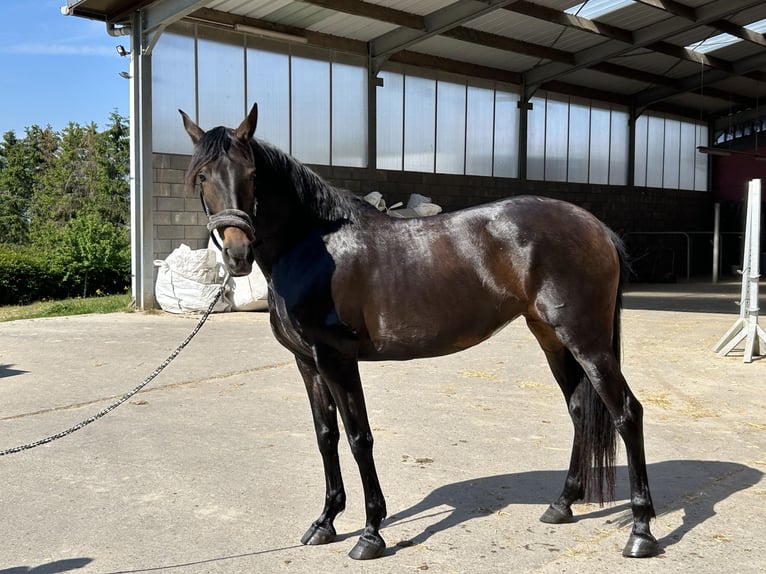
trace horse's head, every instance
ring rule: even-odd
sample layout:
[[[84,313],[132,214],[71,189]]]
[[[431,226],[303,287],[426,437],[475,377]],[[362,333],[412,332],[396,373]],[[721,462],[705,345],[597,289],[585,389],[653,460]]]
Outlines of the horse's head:
[[[217,231],[224,241],[221,247],[224,264],[232,276],[242,276],[250,273],[254,259],[253,244],[255,237],[252,220],[255,207],[255,192],[254,188],[255,168],[253,152],[250,142],[255,131],[257,120],[257,103],[237,129],[218,127],[205,132],[191,120],[187,114],[180,110],[185,128],[194,143],[194,152],[186,176],[186,187],[192,189],[199,185],[202,204],[209,219],[208,226],[214,241],[218,243],[213,232]]]

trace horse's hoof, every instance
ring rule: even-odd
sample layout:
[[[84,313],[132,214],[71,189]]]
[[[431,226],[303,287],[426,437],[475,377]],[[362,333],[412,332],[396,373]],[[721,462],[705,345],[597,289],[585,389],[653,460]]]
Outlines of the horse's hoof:
[[[356,544],[349,553],[350,557],[355,560],[368,560],[380,557],[384,552],[386,547],[385,543],[381,537],[373,538],[363,537],[359,538]]]
[[[540,522],[551,524],[562,524],[574,522],[573,514],[570,508],[550,505],[540,518]]]
[[[321,545],[330,543],[335,541],[336,536],[336,532],[333,526],[326,527],[319,524],[313,524],[311,526],[301,539],[301,543],[305,545]]]
[[[641,535],[632,533],[622,553],[623,557],[638,558],[642,558],[654,556],[660,552],[660,548],[656,539],[650,534]]]

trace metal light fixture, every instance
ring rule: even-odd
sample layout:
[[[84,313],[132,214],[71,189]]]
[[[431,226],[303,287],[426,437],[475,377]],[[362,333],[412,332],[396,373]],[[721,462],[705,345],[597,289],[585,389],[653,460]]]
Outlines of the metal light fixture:
[[[116,50],[119,56],[124,57],[129,56],[130,52],[126,50],[124,46],[122,45],[116,45]]]
[[[726,149],[704,146],[698,146],[697,148],[698,152],[709,155],[720,156],[731,156],[731,151]]]

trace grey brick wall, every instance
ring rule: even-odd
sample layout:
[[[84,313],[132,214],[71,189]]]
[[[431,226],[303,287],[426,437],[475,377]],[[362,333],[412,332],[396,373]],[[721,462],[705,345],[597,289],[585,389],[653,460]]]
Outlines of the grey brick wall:
[[[188,197],[184,189],[184,175],[189,162],[189,156],[168,154],[154,154],[153,162],[154,172],[154,195],[153,199],[154,219],[154,259],[163,259],[182,243],[186,243],[193,249],[206,248],[208,235],[206,228],[207,219],[202,211],[198,197]]]

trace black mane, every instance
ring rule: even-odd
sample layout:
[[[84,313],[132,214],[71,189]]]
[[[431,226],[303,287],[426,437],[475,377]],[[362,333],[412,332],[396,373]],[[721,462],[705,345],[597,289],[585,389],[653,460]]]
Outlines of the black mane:
[[[345,221],[354,222],[358,220],[362,211],[371,206],[366,202],[349,191],[336,188],[325,181],[317,174],[297,160],[277,147],[262,140],[255,139],[250,142],[257,162],[262,160],[273,173],[276,178],[287,178],[301,203],[307,210],[321,220],[332,222],[340,222]],[[256,186],[259,175],[263,176],[262,169],[256,169]]]
[[[233,145],[237,146],[245,156],[252,160],[256,166],[256,184],[272,188],[265,191],[276,193],[283,192],[285,178],[300,202],[312,215],[323,221],[336,222],[354,222],[358,220],[361,212],[371,207],[367,202],[348,191],[336,188],[325,181],[318,175],[294,158],[273,145],[258,139],[251,140],[249,146],[243,146],[237,139],[232,129],[221,127],[216,127],[206,132],[197,144],[186,174],[185,183],[188,195],[192,195],[200,169],[224,155],[228,155]]]

